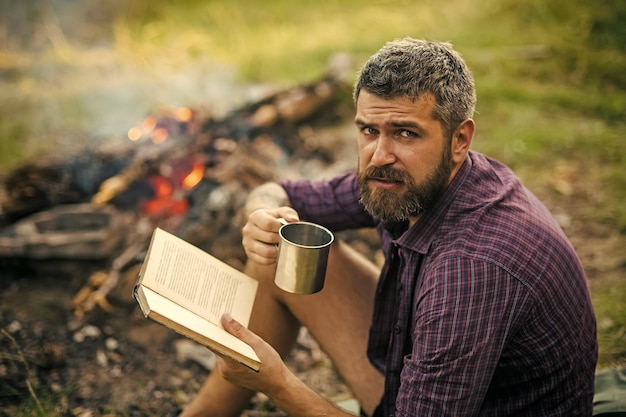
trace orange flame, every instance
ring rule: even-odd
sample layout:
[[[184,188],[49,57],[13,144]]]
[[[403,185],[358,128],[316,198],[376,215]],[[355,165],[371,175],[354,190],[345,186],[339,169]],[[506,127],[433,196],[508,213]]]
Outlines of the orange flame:
[[[142,204],[142,208],[143,212],[153,215],[159,216],[162,215],[175,215],[185,213],[188,209],[188,202],[183,199],[175,199],[173,196],[174,192],[174,188],[170,182],[165,177],[158,176],[150,178],[155,194],[155,198],[151,200],[147,201]]]
[[[203,179],[204,175],[204,164],[198,161],[194,161],[193,167],[191,171],[182,181],[182,185],[185,189],[189,190],[193,188]]]
[[[169,198],[173,193],[173,187],[171,183],[166,179],[162,177],[155,177],[151,179],[155,194],[156,199],[165,198]]]

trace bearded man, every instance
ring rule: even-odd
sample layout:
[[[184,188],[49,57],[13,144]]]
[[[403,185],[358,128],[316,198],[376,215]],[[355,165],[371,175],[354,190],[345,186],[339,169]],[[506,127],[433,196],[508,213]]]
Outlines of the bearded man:
[[[256,390],[264,393],[289,416],[342,416],[347,414],[306,386],[285,365],[282,358],[290,352],[301,326],[305,326],[326,352],[362,407],[362,415],[387,416],[591,416],[597,348],[595,318],[582,266],[568,240],[543,204],[521,184],[510,168],[470,149],[475,129],[474,115],[476,99],[473,76],[462,59],[449,44],[404,38],[388,43],[366,62],[354,88],[359,171],[320,181],[303,180],[266,184],[252,193],[246,205],[248,220],[241,233],[248,260],[245,272],[261,282],[249,329],[225,316],[222,324],[230,332],[252,346],[262,361],[259,373],[223,358],[181,416],[239,416]],[[378,232],[386,263],[379,269],[340,240],[331,249],[324,289],[313,295],[294,295],[281,290],[273,284],[280,218],[290,221],[304,220],[319,223],[334,231],[374,227]]]

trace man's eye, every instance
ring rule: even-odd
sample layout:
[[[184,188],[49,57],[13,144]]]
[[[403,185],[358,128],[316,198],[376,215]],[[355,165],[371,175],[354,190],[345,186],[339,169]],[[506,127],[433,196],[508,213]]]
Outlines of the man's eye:
[[[363,133],[367,135],[372,135],[377,133],[378,132],[374,129],[370,127],[364,127],[362,130]]]
[[[413,132],[407,130],[403,130],[401,131],[400,132],[400,136],[407,138],[413,138],[417,137],[417,134]]]

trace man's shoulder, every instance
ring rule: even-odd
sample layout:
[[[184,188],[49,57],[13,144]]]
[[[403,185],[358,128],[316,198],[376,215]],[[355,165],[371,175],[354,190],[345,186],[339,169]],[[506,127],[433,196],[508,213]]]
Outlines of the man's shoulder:
[[[541,274],[546,262],[553,262],[557,268],[564,262],[577,262],[577,258],[567,238],[554,218],[542,202],[520,182],[512,171],[503,164],[479,154],[472,154],[472,172],[468,175],[464,189],[459,190],[458,197],[453,202],[441,226],[438,239],[434,242],[439,256],[460,256],[501,266],[511,273],[524,277]]]
[[[475,234],[487,243],[491,241],[502,242],[514,241],[517,247],[525,243],[525,239],[535,240],[552,239],[556,236],[562,238],[562,231],[546,206],[526,187],[509,167],[495,160],[478,153],[471,153],[472,166],[463,184],[457,191],[444,220],[444,227]]]

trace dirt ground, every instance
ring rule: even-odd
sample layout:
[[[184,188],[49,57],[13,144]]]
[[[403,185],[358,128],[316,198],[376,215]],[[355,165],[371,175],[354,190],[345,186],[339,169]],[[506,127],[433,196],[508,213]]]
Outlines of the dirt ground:
[[[54,405],[60,415],[83,416],[162,416],[187,402],[194,394],[208,373],[212,358],[209,351],[144,318],[127,291],[124,298],[120,291],[110,297],[112,308],[109,312],[98,309],[80,321],[75,317],[69,305],[70,300],[84,283],[84,277],[91,269],[91,265],[72,266],[72,272],[61,273],[68,265],[51,264],[38,266],[51,272],[37,271],[36,276],[2,276],[0,323],[3,333],[0,339],[0,416],[16,416],[19,405],[34,398],[29,392],[28,383],[32,384],[34,393],[43,404]],[[327,360],[315,342],[303,331],[290,364],[296,372],[312,371],[304,376],[312,385],[338,399],[347,390],[338,380]],[[272,408],[260,396],[250,408],[257,411]],[[120,286],[129,290],[129,281]]]
[[[49,261],[45,262],[5,262],[0,267],[0,391],[0,416],[16,416],[26,405],[34,410],[39,402],[49,415],[90,417],[103,416],[162,416],[191,400],[209,371],[211,358],[207,350],[201,349],[169,330],[144,318],[131,297],[131,289],[136,270],[125,271],[125,277],[108,298],[111,307],[109,312],[99,307],[78,319],[69,303],[93,272],[106,267],[92,262]],[[589,195],[583,182],[576,182],[574,192],[566,196],[555,192],[554,185],[548,181],[534,190],[552,210],[573,242],[586,268],[590,280],[614,279],[624,275],[626,267],[623,250],[626,246],[624,236],[606,226],[578,220]],[[349,399],[349,393],[316,343],[303,331],[288,365],[311,386],[333,400]],[[281,415],[263,396],[256,396],[245,415]],[[339,127],[335,134],[345,136],[345,127]]]

